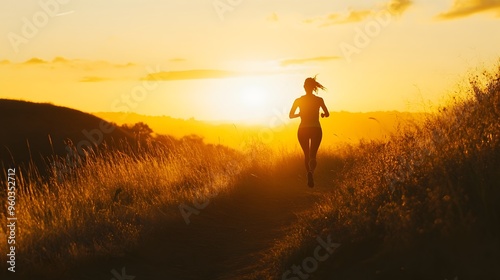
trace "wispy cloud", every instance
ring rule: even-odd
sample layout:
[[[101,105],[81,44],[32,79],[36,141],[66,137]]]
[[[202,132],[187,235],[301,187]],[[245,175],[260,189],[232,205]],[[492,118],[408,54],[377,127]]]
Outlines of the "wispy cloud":
[[[468,16],[479,13],[497,11],[497,17],[500,17],[500,0],[455,0],[450,10],[446,12],[439,14],[437,18],[444,19],[454,19]]]
[[[194,69],[196,70],[174,71],[166,71],[148,74],[146,77],[142,78],[142,80],[160,80],[164,81],[181,80],[206,79],[217,79],[224,78],[233,77],[241,75],[240,73],[230,71],[209,69]]]
[[[409,7],[413,4],[413,1],[411,0],[391,0],[388,4],[387,2],[387,7],[388,11],[395,15],[401,15],[405,12],[406,12]]]
[[[348,14],[332,13],[322,17],[310,18],[303,20],[304,23],[309,24],[319,24],[319,27],[326,27],[334,25],[343,24],[353,23],[362,21],[373,14],[373,11],[369,10],[352,10],[347,13]]]
[[[321,25],[324,26],[328,26],[336,24],[345,24],[349,23],[360,22],[364,20],[370,16],[374,13],[372,10],[351,10],[346,16],[342,16],[338,14],[332,14],[328,15],[325,21],[326,22]]]
[[[298,65],[310,63],[315,62],[323,62],[340,59],[340,57],[336,56],[323,56],[319,57],[306,58],[298,59],[291,59],[281,60],[280,65],[285,67],[287,66],[294,65]]]
[[[355,11],[350,11],[350,12],[346,18],[340,20],[339,23],[346,23],[355,22],[359,22],[364,20],[374,12],[370,10],[353,10]]]
[[[394,15],[399,16],[406,12],[409,7],[413,4],[413,0],[392,0],[379,7],[375,7],[368,9],[350,9],[346,14],[336,13],[331,13],[323,17],[311,18],[305,19],[304,22],[309,24],[314,23],[319,23],[319,27],[324,27],[333,25],[342,24],[361,22],[371,17],[384,10]]]
[[[44,60],[39,58],[33,57],[35,58],[32,58],[24,62],[23,64],[44,64],[48,62]]]
[[[28,68],[34,70],[49,69],[58,73],[64,73],[68,79],[76,79],[76,81],[84,83],[92,83],[116,80],[136,80],[141,77],[136,72],[141,70],[142,66],[130,62],[122,64],[101,60],[70,59],[59,56],[50,60],[34,57],[21,62],[14,62],[7,60],[0,61],[0,65],[3,68],[9,67],[12,69],[17,69]]]
[[[51,61],[54,63],[65,63],[69,62],[69,60],[63,57],[56,57]]]
[[[78,68],[86,70],[108,69],[113,68],[122,68],[133,67],[137,65],[133,63],[116,64],[106,61],[97,61],[77,59],[69,59],[62,57],[56,57],[51,60],[45,60],[37,57],[33,57],[23,62],[17,63],[9,62],[12,64],[16,64],[29,66],[44,65],[58,67],[63,67],[65,66],[74,68]]]
[[[110,80],[110,78],[94,76],[88,76],[83,78],[79,81],[82,82],[101,82]]]

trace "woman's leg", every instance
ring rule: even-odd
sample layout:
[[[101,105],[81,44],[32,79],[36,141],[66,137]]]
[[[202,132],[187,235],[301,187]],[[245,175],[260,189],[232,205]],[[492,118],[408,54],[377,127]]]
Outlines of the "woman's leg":
[[[297,133],[299,142],[304,154],[304,158],[306,170],[308,172],[310,171],[309,164],[310,156],[310,152],[309,141],[310,137],[308,132],[307,129],[303,128],[299,128]]]
[[[322,140],[322,129],[319,127],[313,129],[310,134],[311,139],[310,152],[310,158],[309,165],[310,171],[314,172],[317,162],[316,163],[316,158],[319,147]]]

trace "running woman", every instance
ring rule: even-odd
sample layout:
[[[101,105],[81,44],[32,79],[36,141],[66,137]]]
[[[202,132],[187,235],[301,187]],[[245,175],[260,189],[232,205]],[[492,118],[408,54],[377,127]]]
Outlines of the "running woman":
[[[302,119],[298,129],[298,139],[304,154],[305,165],[307,173],[308,186],[312,188],[314,184],[313,174],[317,164],[316,157],[322,138],[322,130],[319,119],[319,109],[322,109],[321,117],[329,117],[329,112],[322,98],[315,95],[313,93],[317,93],[318,89],[326,90],[326,88],[318,82],[316,81],[316,77],[313,78],[309,77],[304,81],[304,87],[306,94],[295,100],[291,108],[289,115],[291,119],[299,117]],[[299,108],[299,113],[296,113],[297,108]]]

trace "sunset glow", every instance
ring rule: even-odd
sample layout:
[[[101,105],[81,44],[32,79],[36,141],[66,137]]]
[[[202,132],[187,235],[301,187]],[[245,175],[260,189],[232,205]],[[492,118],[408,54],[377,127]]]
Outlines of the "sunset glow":
[[[313,0],[0,0],[0,180],[1,184],[0,279],[190,279],[195,280],[250,279],[499,279],[500,247],[500,0]]]
[[[308,3],[294,0],[286,5],[278,1],[164,1],[32,1],[7,0],[0,3],[3,22],[0,31],[4,35],[0,47],[0,97],[52,103],[91,112],[107,112],[128,111],[149,115],[159,115],[215,121],[267,122],[274,110],[289,108],[294,99],[303,93],[302,84],[305,78],[319,74],[318,78],[329,90],[321,95],[332,111],[419,111],[425,102],[441,102],[448,90],[472,68],[496,61],[500,55],[500,40],[496,34],[500,26],[498,19],[500,5],[490,5],[483,1],[449,1],[441,2],[393,0]]]

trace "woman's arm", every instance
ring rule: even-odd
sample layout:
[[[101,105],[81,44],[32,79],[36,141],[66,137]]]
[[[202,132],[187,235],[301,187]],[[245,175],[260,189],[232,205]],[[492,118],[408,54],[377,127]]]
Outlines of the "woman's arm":
[[[300,117],[300,114],[296,113],[295,112],[298,106],[297,101],[296,99],[293,104],[289,113],[289,118],[291,119],[295,118]]]
[[[326,106],[323,99],[321,99],[321,105],[320,105],[324,113],[325,114],[321,114],[322,117],[329,117],[330,114],[327,107]]]

